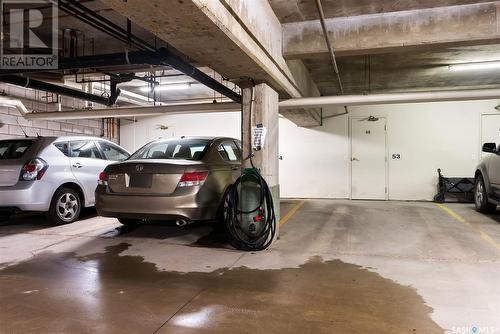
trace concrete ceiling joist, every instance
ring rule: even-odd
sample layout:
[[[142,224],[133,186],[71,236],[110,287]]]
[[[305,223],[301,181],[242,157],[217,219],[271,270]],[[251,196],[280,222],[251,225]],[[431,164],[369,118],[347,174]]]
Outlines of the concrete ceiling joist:
[[[412,49],[433,49],[453,46],[474,45],[500,42],[500,18],[497,14],[500,10],[500,2],[487,2],[463,5],[412,10],[347,17],[330,18],[326,20],[328,32],[333,41],[336,54],[341,56],[370,54]],[[288,59],[313,58],[320,55],[326,55],[328,50],[324,42],[321,25],[319,20],[306,21],[283,24],[283,55]]]
[[[257,83],[266,82],[284,98],[307,96],[287,65],[282,54],[282,27],[267,0],[242,1],[224,0],[188,0],[175,2],[159,0],[144,1],[140,0],[102,0],[109,6],[139,26],[151,32],[162,40],[167,42],[202,66],[208,66],[232,81],[240,84],[250,79]],[[293,122],[300,126],[320,125],[313,115],[306,114],[300,118],[290,118]]]

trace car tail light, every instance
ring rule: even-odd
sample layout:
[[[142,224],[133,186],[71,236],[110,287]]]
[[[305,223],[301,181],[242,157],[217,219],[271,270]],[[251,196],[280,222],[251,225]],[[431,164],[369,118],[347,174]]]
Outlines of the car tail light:
[[[182,187],[197,186],[202,185],[205,181],[208,175],[208,171],[198,171],[196,172],[187,172],[182,175],[178,184],[178,187]]]
[[[105,173],[104,171],[99,174],[98,183],[100,185],[108,185],[108,177],[106,173],[106,171]]]
[[[42,178],[46,171],[49,166],[43,159],[39,158],[32,159],[23,166],[21,170],[21,174],[20,179],[28,181],[39,180]]]

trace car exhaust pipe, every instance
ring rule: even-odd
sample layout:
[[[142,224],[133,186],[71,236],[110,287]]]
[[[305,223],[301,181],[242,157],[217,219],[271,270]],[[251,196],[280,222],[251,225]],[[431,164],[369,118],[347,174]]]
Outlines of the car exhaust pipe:
[[[188,225],[188,221],[184,219],[177,219],[176,221],[176,225],[180,227]]]

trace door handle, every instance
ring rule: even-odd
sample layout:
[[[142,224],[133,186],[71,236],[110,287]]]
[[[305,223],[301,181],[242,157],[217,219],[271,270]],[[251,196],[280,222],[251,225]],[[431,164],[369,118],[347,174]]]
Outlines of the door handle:
[[[239,170],[240,168],[241,167],[235,166],[231,166],[231,170]]]
[[[72,165],[74,166],[72,167],[78,168],[82,168],[83,167],[80,163],[76,163]]]
[[[353,161],[361,161],[357,158],[354,157],[350,160]]]

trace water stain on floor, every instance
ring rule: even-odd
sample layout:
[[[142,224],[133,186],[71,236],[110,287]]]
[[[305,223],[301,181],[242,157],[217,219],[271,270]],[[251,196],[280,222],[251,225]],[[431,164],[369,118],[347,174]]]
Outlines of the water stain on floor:
[[[158,270],[153,263],[144,262],[143,257],[119,255],[131,245],[122,243],[106,248],[106,252],[78,258],[72,253],[42,253],[31,259],[0,271],[0,332],[17,333],[155,333],[276,333],[444,333],[442,329],[430,318],[431,309],[412,287],[403,286],[359,266],[336,260],[325,262],[316,256],[300,267],[275,270],[260,270],[243,267],[231,269],[220,269],[210,273],[183,273]]]

